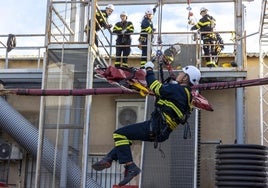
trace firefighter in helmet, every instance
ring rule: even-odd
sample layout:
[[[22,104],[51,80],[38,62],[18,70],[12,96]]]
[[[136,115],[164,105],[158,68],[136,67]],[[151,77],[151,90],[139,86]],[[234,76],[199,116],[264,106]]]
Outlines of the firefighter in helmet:
[[[97,11],[96,14],[96,18],[97,22],[95,26],[95,43],[97,47],[98,45],[98,37],[97,32],[101,30],[102,29],[108,29],[112,27],[112,24],[109,24],[108,21],[108,17],[113,13],[114,9],[114,5],[112,4],[108,4],[105,8],[104,10]],[[87,42],[89,42],[90,31],[90,27],[91,21],[90,19],[88,25],[85,26],[85,30],[84,31],[86,34],[87,38]]]
[[[122,63],[122,68],[123,67],[128,67],[128,57],[130,53],[131,49],[130,44],[131,46],[131,34],[133,34],[134,30],[133,22],[127,21],[128,16],[126,12],[124,10],[120,15],[121,21],[116,23],[113,29],[113,33],[115,33],[117,34],[116,45],[116,54],[115,67],[120,67]],[[121,63],[121,55],[123,55],[122,60],[123,61]]]
[[[202,17],[198,22],[198,23],[194,25],[191,29],[192,30],[198,30],[201,32],[209,32],[207,33],[203,33],[201,34],[201,38],[203,41],[203,49],[206,61],[206,66],[209,67],[215,67],[217,66],[215,62],[210,58],[211,52],[211,45],[216,39],[216,37],[214,33],[212,33],[214,28],[215,28],[216,22],[216,21],[213,17],[208,14],[208,9],[203,7],[200,10],[200,14]]]
[[[152,114],[150,119],[143,122],[133,124],[124,126],[114,131],[113,135],[115,146],[103,159],[93,164],[92,168],[99,171],[110,168],[113,161],[117,161],[121,164],[125,165],[124,179],[119,184],[120,187],[128,183],[141,172],[141,169],[135,164],[133,160],[130,145],[131,147],[132,140],[136,140],[153,142],[157,145],[158,142],[163,142],[168,139],[173,130],[180,124],[184,124],[192,111],[192,103],[191,86],[198,84],[201,77],[201,73],[196,67],[191,65],[184,67],[177,77],[176,79],[176,83],[171,83],[163,84],[156,79],[153,69],[155,65],[150,61],[143,66],[146,72],[146,81],[148,86],[154,93],[156,97],[155,108],[154,112]]]
[[[141,33],[139,39],[139,47],[142,51],[140,63],[140,67],[143,68],[144,68],[144,66],[147,61],[147,50],[148,38],[148,34],[151,34],[151,41],[149,41],[149,45],[153,38],[153,34],[155,30],[153,24],[152,20],[158,6],[158,4],[152,9],[147,9],[145,12],[145,14],[141,24]]]

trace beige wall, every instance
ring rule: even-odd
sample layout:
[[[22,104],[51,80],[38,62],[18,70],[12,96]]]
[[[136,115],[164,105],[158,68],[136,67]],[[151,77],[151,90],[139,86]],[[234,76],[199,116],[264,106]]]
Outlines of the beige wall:
[[[222,144],[233,144],[235,140],[235,89],[230,89],[226,90],[205,91],[200,94],[205,96],[212,105],[214,110],[213,112],[207,111],[201,111],[201,122],[200,129],[201,139],[202,143],[200,149],[200,182],[201,188],[214,188],[215,172],[215,154],[216,146],[218,141],[222,141]],[[204,144],[207,143],[211,143],[211,142],[216,144]]]
[[[200,94],[205,96],[212,105],[214,110],[213,112],[207,111],[201,111],[201,141],[212,141],[221,140],[223,144],[234,143],[235,116],[235,89],[230,89],[226,90],[205,91]]]
[[[261,144],[261,140],[260,119],[260,86],[254,86],[252,87],[246,87],[245,90],[245,97],[246,95],[245,102],[246,109],[245,116],[245,124],[246,140],[245,138],[246,143],[251,144]],[[247,65],[248,66],[247,79],[254,79],[259,78],[259,60],[258,58],[254,58],[250,57],[252,58],[248,58]],[[267,58],[265,60],[267,63]]]
[[[113,139],[112,134],[115,129],[115,111],[116,107],[115,98],[114,96],[94,96],[93,99],[91,113],[90,119],[91,117],[90,144],[90,149],[91,153],[99,153],[103,154],[108,152],[113,146]]]
[[[114,146],[113,137],[112,138],[113,133],[116,128],[116,100],[119,99],[130,99],[141,98],[141,96],[137,95],[129,95],[131,96],[121,95],[114,96],[108,95],[101,95],[97,96],[93,96],[92,102],[91,117],[90,144],[90,149],[91,153],[104,154],[105,154],[110,151],[113,147]]]
[[[208,141],[210,142],[214,142],[220,141],[224,144],[234,144],[236,137],[236,118],[235,105],[236,93],[235,89],[226,89],[222,90],[202,91],[201,94],[205,96],[212,105],[214,109],[214,112],[201,111],[201,141],[204,142]],[[245,124],[245,144],[261,144],[260,129],[260,101],[259,86],[253,86],[244,88],[245,98],[245,114],[244,118]],[[201,152],[200,156],[201,166],[200,164],[201,172],[200,179],[201,183],[200,188],[214,188],[215,176],[215,156],[216,144],[201,144]],[[248,58],[247,63],[247,79],[255,79],[259,78],[259,59],[256,57],[252,58]]]
[[[39,64],[38,60],[35,58],[26,58],[22,59],[18,57],[16,58],[10,58],[8,62],[8,68],[18,69],[29,68],[43,68],[43,60],[41,59]],[[4,68],[5,66],[5,59],[0,59],[0,68]]]

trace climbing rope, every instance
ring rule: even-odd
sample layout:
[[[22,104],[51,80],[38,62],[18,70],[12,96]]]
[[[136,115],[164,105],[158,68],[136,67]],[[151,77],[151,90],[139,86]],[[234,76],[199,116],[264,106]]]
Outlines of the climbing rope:
[[[188,10],[188,23],[189,25],[193,25],[193,23],[191,19],[191,18],[193,15],[193,13],[191,11],[192,9],[190,5],[190,0],[187,0],[187,5],[188,5],[186,9]]]
[[[162,44],[162,0],[158,0],[158,2],[156,6],[160,7],[157,9],[159,9],[158,13],[159,11],[158,16],[158,33],[157,44],[160,45]]]

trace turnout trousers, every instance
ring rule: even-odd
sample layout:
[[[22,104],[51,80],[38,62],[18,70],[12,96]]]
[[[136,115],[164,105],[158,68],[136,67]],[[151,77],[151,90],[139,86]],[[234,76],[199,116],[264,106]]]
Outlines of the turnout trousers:
[[[120,164],[124,164],[124,163],[133,161],[131,150],[130,145],[131,147],[132,140],[136,140],[154,142],[154,141],[161,142],[162,142],[168,139],[170,134],[173,131],[164,123],[160,122],[158,117],[156,115],[152,115],[152,117],[150,120],[139,123],[128,125],[123,127],[116,130],[113,135],[115,144],[115,146],[108,154],[108,156],[117,161],[118,160]],[[157,131],[157,134],[153,134],[156,133]]]
[[[127,66],[128,61],[128,57],[131,51],[131,49],[128,45],[128,47],[116,47],[116,62],[120,63],[121,61],[121,56],[123,56],[122,59],[123,65]]]

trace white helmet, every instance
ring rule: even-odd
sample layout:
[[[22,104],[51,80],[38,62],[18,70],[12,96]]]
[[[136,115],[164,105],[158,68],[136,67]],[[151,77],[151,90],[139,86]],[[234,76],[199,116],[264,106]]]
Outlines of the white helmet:
[[[208,11],[208,9],[204,7],[203,6],[200,10],[200,15],[201,13],[201,12]]]
[[[112,4],[108,4],[106,7],[106,9],[109,9],[114,10],[114,5]]]
[[[122,11],[120,15],[121,17],[121,15],[128,16],[128,14],[124,11]]]
[[[187,66],[182,69],[184,73],[186,73],[189,77],[190,81],[193,85],[197,85],[198,84],[201,77],[201,73],[199,69],[194,66],[190,65],[188,66]]]
[[[148,14],[153,14],[153,10],[151,9],[147,9],[145,12],[146,16]]]

